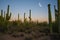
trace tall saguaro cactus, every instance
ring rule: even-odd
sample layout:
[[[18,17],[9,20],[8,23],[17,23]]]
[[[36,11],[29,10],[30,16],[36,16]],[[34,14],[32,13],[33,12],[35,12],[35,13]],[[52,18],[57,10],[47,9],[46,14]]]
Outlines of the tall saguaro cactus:
[[[4,20],[3,15],[3,10],[1,10],[0,21],[3,21]]]
[[[3,17],[3,10],[1,10],[1,17]]]
[[[25,21],[26,18],[25,17],[25,12],[24,15],[24,23]]]
[[[54,5],[55,17],[55,22],[59,21],[57,20],[58,18],[58,11],[55,6],[56,5]]]
[[[29,11],[29,22],[31,22],[31,8]]]
[[[60,0],[56,0],[58,1],[58,22],[59,32],[60,34]]]
[[[5,16],[5,10],[4,13],[4,21],[6,18],[5,19],[6,14]]]
[[[18,14],[18,22],[19,20],[19,12]]]
[[[52,18],[51,13],[50,4],[48,4],[48,17],[49,23],[50,33],[52,33]]]
[[[58,33],[58,11],[55,6],[56,5],[54,5],[55,17],[55,25],[54,29],[55,27],[55,32]]]
[[[8,5],[6,17],[6,20],[9,20],[11,17],[11,13],[9,13],[9,7],[11,6]]]

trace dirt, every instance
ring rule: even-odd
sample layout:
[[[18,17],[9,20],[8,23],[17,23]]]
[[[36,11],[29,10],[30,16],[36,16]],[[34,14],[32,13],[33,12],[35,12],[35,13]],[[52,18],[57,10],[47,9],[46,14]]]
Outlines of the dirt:
[[[0,40],[50,40],[50,37],[45,35],[44,33],[39,33],[35,32],[37,33],[33,32],[32,32],[29,34],[22,32],[17,32],[19,33],[7,34],[3,34],[0,36]]]

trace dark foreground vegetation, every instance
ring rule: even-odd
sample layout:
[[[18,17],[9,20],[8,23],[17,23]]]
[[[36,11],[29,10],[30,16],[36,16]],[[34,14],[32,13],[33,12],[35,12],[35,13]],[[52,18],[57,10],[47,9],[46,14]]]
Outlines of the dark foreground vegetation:
[[[27,21],[27,19],[26,20],[25,13],[24,13],[24,22],[21,21],[21,20],[19,20],[19,14],[18,14],[18,20],[15,21],[10,21],[10,19],[12,14],[9,10],[10,6],[8,5],[7,12],[6,13],[5,12],[3,13],[3,10],[1,10],[1,15],[0,15],[0,40],[60,40],[60,15],[59,14],[60,14],[60,0],[58,0],[58,10],[55,8],[55,5],[54,5],[54,10],[55,10],[55,21],[54,22],[52,22],[52,16],[51,16],[51,8],[50,8],[50,4],[48,4],[48,20],[50,21],[47,23],[47,22],[42,22],[41,24],[40,22],[37,21],[37,22],[33,22],[31,17],[31,10],[29,10],[29,21]],[[3,15],[4,14],[4,15]]]

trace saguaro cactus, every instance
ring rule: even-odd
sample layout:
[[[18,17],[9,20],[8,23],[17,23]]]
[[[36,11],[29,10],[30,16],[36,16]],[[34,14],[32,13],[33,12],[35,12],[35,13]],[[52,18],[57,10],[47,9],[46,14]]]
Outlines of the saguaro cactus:
[[[1,10],[0,21],[3,21],[4,20],[3,15],[3,10]]]
[[[5,10],[4,12],[4,21],[5,19]]]
[[[1,10],[1,15],[3,18],[3,10]]]
[[[24,14],[24,23],[25,21],[25,12]]]
[[[29,11],[29,22],[31,22],[31,8]]]
[[[19,20],[19,12],[18,14],[18,22]]]
[[[57,0],[58,4],[58,22],[59,32],[60,34],[60,0]]]
[[[49,23],[50,33],[52,33],[52,18],[51,13],[50,4],[48,4],[48,17]]]
[[[55,4],[54,6],[55,16],[55,22],[59,21],[57,20],[58,18],[58,10],[56,10]]]
[[[58,11],[55,6],[56,5],[54,5],[55,17],[55,25],[54,29],[55,27],[55,32],[58,33]]]
[[[9,7],[11,6],[8,5],[6,17],[6,20],[9,20],[11,17],[11,12],[9,15]]]

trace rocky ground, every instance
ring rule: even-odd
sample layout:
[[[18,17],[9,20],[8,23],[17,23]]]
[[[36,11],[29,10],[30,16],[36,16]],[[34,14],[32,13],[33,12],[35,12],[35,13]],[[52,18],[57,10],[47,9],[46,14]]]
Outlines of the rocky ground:
[[[41,32],[39,29],[41,28],[31,28],[33,29],[28,28],[23,31],[21,29],[19,32],[7,33],[3,34],[5,33],[0,33],[0,40],[50,40],[50,37],[48,33]]]
[[[28,34],[21,32],[13,34],[3,34],[0,36],[0,40],[50,40],[50,37],[49,36],[44,34],[45,33],[39,33],[41,34],[37,33],[32,33]]]

